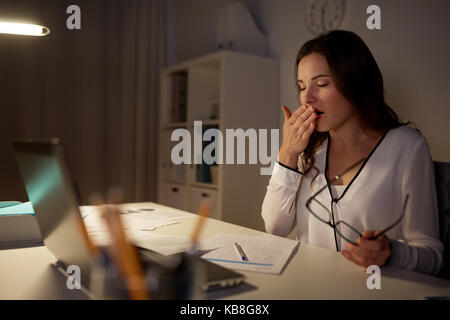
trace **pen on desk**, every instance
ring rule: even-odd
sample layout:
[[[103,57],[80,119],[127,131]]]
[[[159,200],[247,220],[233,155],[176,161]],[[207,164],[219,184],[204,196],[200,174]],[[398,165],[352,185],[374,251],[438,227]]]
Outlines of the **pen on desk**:
[[[248,261],[248,258],[241,246],[237,243],[236,242],[234,243],[237,250],[243,261]]]

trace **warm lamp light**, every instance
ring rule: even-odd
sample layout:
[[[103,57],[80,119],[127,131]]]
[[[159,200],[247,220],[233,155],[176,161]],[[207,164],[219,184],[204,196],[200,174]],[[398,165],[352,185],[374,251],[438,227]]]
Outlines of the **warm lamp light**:
[[[4,22],[0,21],[0,33],[9,34],[21,35],[36,36],[44,36],[50,34],[50,29],[44,26],[36,25],[34,24],[20,23]]]

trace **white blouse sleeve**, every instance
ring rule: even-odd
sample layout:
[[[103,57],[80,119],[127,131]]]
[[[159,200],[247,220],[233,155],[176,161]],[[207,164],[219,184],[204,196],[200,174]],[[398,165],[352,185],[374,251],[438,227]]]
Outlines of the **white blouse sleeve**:
[[[405,199],[407,194],[409,194],[409,198],[404,219],[402,221],[403,239],[395,240],[391,240],[392,253],[389,264],[403,268],[420,272],[437,275],[440,271],[442,263],[443,245],[439,239],[439,223],[435,182],[433,165],[427,144],[422,136],[419,142],[414,146],[411,153],[407,155],[408,159],[405,164],[405,169],[402,181],[402,198]]]
[[[301,173],[297,171],[284,167],[277,162],[276,161],[273,171],[262,206],[262,217],[265,223],[266,232],[281,236],[286,236],[292,231],[295,226],[296,208],[296,197],[301,179]]]

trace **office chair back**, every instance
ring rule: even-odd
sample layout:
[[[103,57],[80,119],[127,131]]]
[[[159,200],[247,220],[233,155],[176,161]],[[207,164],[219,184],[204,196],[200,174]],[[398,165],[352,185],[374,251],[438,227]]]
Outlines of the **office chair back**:
[[[442,162],[434,162],[435,175],[439,214],[440,232],[440,239],[444,245],[443,265],[440,276],[446,279],[450,279],[450,163]]]

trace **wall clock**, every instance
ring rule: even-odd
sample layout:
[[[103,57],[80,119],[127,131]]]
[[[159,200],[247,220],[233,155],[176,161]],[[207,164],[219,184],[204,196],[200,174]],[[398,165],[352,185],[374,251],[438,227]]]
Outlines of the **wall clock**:
[[[305,23],[309,31],[315,35],[317,35],[323,32],[330,30],[337,29],[341,24],[345,9],[345,0],[308,0],[305,12]]]

